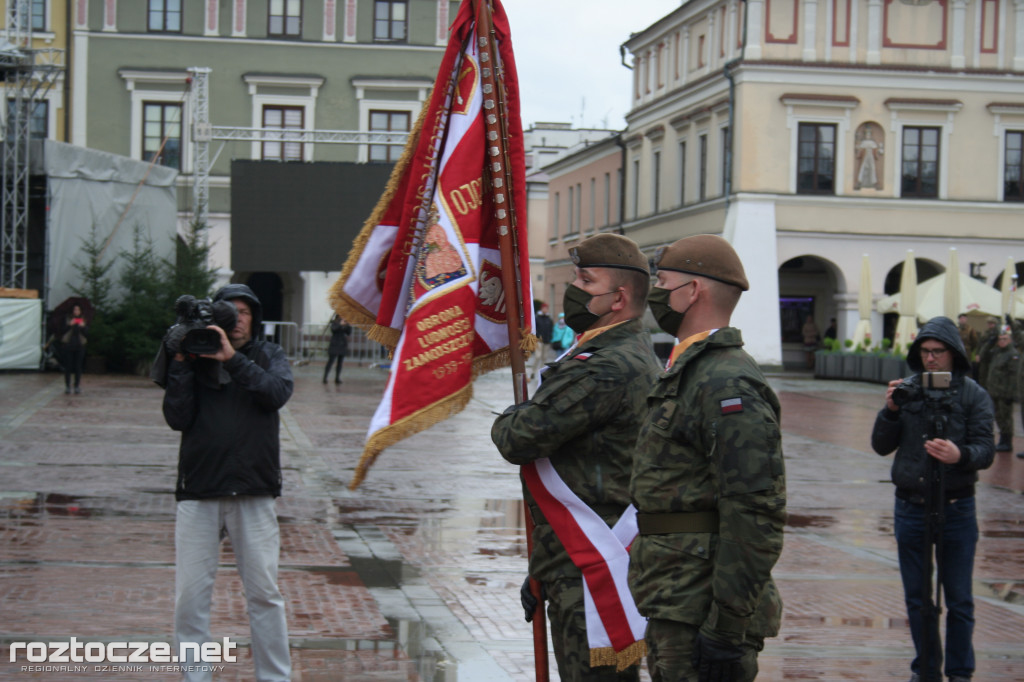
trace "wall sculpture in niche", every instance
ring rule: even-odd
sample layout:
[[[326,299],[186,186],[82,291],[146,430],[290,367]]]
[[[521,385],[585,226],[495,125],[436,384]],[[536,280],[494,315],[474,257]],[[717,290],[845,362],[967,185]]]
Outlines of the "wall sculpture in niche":
[[[884,135],[883,130],[879,124],[874,122],[865,122],[858,127],[855,134],[854,167],[854,190],[871,188],[881,190],[884,186],[884,165],[883,161],[884,147]]]

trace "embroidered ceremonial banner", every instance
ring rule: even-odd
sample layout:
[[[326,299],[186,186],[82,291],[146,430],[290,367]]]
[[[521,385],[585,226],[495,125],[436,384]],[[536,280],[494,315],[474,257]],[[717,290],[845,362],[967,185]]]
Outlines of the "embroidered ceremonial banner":
[[[530,341],[533,322],[525,216],[525,169],[517,83],[507,19],[499,0],[493,0],[493,23],[499,55],[492,54],[485,38],[478,35],[473,1],[463,0],[451,30],[451,37],[430,98],[373,214],[364,226],[328,298],[336,311],[350,322],[368,328],[368,335],[394,351],[386,392],[372,420],[365,449],[349,487],[356,488],[381,450],[460,411],[472,396],[472,380],[477,374],[509,364],[506,297],[522,295],[524,338]],[[495,214],[510,211],[518,220],[514,228],[521,293],[504,291]],[[485,135],[485,117],[502,116],[499,95],[504,99],[506,140]],[[498,173],[507,167],[512,187],[505,187]]]
[[[570,558],[583,575],[586,624],[591,666],[615,665],[619,671],[640,661],[646,653],[646,645],[643,639],[647,621],[638,611],[628,586],[629,546],[638,533],[635,506],[628,506],[613,528],[609,528],[602,518],[582,501],[562,480],[549,459],[543,458],[522,466],[523,479],[541,510],[565,548]]]

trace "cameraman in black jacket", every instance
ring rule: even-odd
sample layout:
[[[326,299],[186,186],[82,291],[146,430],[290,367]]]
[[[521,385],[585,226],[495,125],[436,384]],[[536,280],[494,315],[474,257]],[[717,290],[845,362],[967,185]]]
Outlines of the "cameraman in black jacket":
[[[221,337],[221,347],[215,354],[200,356],[220,362],[226,373],[222,382],[207,380],[181,352],[176,354],[168,367],[163,412],[169,427],[182,432],[177,479],[175,642],[212,642],[209,625],[212,590],[219,559],[220,540],[229,535],[246,595],[252,638],[252,652],[257,680],[290,680],[290,659],[284,600],[276,584],[280,542],[274,499],[281,493],[281,480],[278,410],[288,401],[294,386],[288,359],[279,346],[261,338],[262,322],[260,302],[248,286],[230,283],[215,294],[214,301],[228,300],[238,308],[238,324],[228,333],[213,325]],[[184,680],[210,679],[210,672],[190,672],[186,663]]]
[[[930,474],[937,474],[942,483],[941,515],[942,527],[936,530],[936,561],[947,606],[945,672],[951,682],[969,681],[976,667],[972,639],[974,620],[972,573],[978,533],[974,496],[977,471],[991,466],[994,456],[993,423],[994,409],[989,395],[967,374],[971,368],[955,323],[946,317],[936,317],[924,324],[909,351],[907,363],[916,373],[901,389],[910,398],[894,401],[892,396],[902,380],[890,381],[886,396],[886,406],[878,413],[872,434],[872,449],[884,456],[896,450],[891,479],[896,486],[894,526],[908,617],[917,654],[911,665],[911,682],[922,680],[927,667],[937,676],[942,664],[942,649],[938,635],[938,617],[926,626],[925,596],[930,593],[930,579],[925,579],[926,554],[932,551],[926,536]],[[922,372],[952,372],[949,389],[923,389]],[[924,665],[922,650],[927,631],[931,631],[929,651],[930,666]],[[944,437],[933,437],[938,424],[942,428]]]

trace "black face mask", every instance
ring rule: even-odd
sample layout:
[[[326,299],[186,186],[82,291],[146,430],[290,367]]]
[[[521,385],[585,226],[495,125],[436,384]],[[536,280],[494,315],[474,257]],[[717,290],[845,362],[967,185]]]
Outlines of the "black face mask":
[[[563,300],[563,308],[566,324],[578,334],[584,332],[600,319],[600,316],[591,312],[588,307],[590,300],[595,296],[574,285],[570,284],[566,289]],[[596,296],[601,296],[617,292],[617,289]]]
[[[661,329],[672,336],[676,336],[688,309],[681,312],[671,309],[670,298],[673,291],[693,283],[694,279],[673,289],[667,289],[656,287],[652,288],[648,296],[648,305]]]

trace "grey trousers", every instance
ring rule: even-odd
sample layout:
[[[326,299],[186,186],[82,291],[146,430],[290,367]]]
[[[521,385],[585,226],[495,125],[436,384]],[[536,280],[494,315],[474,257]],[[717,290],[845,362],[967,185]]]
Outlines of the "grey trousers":
[[[210,631],[210,607],[222,538],[230,537],[247,601],[256,679],[262,682],[289,681],[291,666],[284,600],[277,586],[280,538],[273,496],[242,496],[204,500],[182,500],[177,503],[176,524],[175,647],[182,642],[213,642]],[[209,671],[186,671],[182,678],[191,682],[207,682],[213,678]]]

